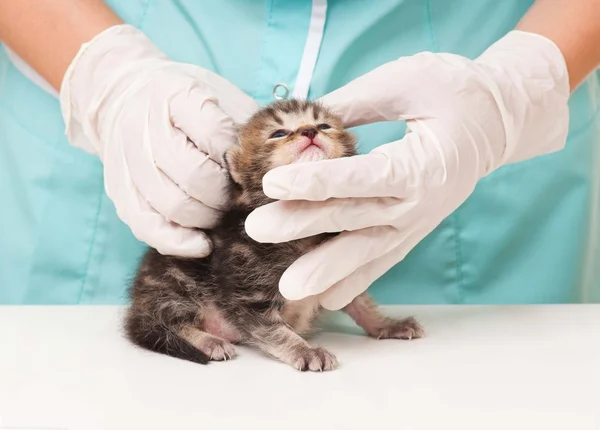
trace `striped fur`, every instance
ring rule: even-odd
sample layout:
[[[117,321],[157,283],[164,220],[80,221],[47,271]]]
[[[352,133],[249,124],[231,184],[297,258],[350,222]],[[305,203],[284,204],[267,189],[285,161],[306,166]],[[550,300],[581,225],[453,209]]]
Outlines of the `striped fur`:
[[[316,297],[291,302],[284,299],[278,291],[278,282],[284,271],[297,259],[334,235],[321,235],[280,244],[264,244],[256,242],[247,235],[244,228],[245,219],[252,210],[271,201],[262,191],[262,179],[266,172],[277,166],[303,161],[314,161],[355,155],[354,137],[344,129],[340,119],[317,103],[291,100],[277,102],[258,111],[239,131],[239,144],[226,153],[227,167],[231,177],[230,204],[218,226],[209,233],[215,249],[209,257],[201,259],[185,259],[162,255],[152,249],[145,255],[130,291],[131,302],[125,323],[126,333],[131,342],[146,349],[193,362],[205,364],[212,360],[227,360],[235,355],[234,343],[248,345],[298,369],[316,371],[329,370],[338,366],[335,356],[324,349],[310,345],[303,336],[310,333],[316,319],[322,311]],[[422,335],[422,329],[413,319],[393,320],[382,316],[367,295],[363,293],[345,309],[370,336],[379,337],[413,338]],[[302,151],[305,141],[301,133],[310,129],[316,134],[319,145]]]

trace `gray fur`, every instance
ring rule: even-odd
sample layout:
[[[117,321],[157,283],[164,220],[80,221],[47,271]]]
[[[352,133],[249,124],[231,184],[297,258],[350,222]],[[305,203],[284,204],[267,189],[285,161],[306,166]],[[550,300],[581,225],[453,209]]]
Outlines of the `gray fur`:
[[[244,221],[252,210],[271,201],[262,191],[262,178],[269,169],[303,156],[293,150],[300,140],[298,128],[321,127],[317,133],[322,143],[323,158],[331,158],[355,155],[354,138],[343,127],[341,121],[326,109],[313,102],[302,102],[291,100],[276,103],[261,110],[240,129],[240,143],[225,155],[231,176],[230,205],[220,222],[209,234],[215,248],[209,257],[201,259],[186,259],[162,255],[152,249],[145,255],[130,291],[131,302],[125,324],[127,336],[134,344],[159,353],[203,364],[234,358],[234,343],[247,345],[300,370],[321,371],[335,369],[338,364],[335,356],[320,347],[310,345],[302,336],[309,333],[322,310],[315,296],[299,301],[286,301],[279,292],[278,283],[284,271],[301,256],[335,235],[326,234],[280,244],[262,244],[251,239],[244,230]],[[383,316],[367,294],[362,294],[344,309],[371,336],[378,338],[397,338],[408,339],[420,337],[423,331],[414,319],[396,320]],[[283,127],[288,127],[287,136],[275,139],[268,137]]]

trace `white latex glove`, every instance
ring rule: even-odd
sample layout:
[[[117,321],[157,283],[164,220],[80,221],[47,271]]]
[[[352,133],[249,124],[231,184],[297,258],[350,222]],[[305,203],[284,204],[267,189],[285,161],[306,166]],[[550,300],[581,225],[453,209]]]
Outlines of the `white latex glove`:
[[[193,257],[209,255],[212,247],[206,235],[196,228],[211,228],[217,220],[225,198],[224,189],[227,182],[222,155],[235,140],[235,124],[246,120],[259,106],[252,99],[226,80],[207,70],[196,66],[172,61],[140,31],[130,25],[119,25],[107,29],[82,47],[67,71],[61,87],[60,100],[68,137],[73,145],[98,155],[104,164],[105,189],[115,206],[119,217],[129,226],[136,237],[164,254]]]
[[[323,98],[322,102],[341,115],[347,126],[390,120],[407,120],[407,133],[402,140],[381,146],[366,155],[276,168],[267,174],[263,182],[265,194],[280,201],[258,208],[247,218],[246,229],[251,237],[260,242],[282,242],[326,232],[344,232],[302,257],[285,272],[280,282],[280,289],[285,298],[296,299],[321,293],[321,304],[327,309],[339,309],[368,288],[371,283],[400,261],[427,235],[468,198],[480,178],[505,164],[560,150],[565,144],[568,127],[569,80],[563,55],[552,42],[538,35],[513,31],[500,40],[474,61],[457,55],[422,53],[385,64]]]

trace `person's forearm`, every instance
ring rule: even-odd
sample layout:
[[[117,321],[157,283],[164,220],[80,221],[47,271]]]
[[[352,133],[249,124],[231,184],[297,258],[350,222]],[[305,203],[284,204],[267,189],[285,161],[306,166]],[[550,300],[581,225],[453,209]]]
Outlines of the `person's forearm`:
[[[572,91],[596,68],[600,65],[600,0],[537,0],[518,24],[516,29],[542,35],[553,41],[563,53],[569,74],[570,85]]]
[[[121,19],[101,0],[0,0],[0,40],[7,45],[54,87],[59,90],[64,75],[70,63],[77,53],[82,44],[90,40],[97,34],[114,25],[122,23]]]

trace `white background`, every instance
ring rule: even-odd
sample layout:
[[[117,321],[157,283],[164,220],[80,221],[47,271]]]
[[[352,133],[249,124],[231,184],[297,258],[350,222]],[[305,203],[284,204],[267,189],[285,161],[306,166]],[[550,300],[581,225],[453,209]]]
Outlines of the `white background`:
[[[388,313],[417,316],[427,331],[427,338],[415,341],[387,340],[378,341],[366,338],[344,317],[333,320],[333,329],[346,332],[320,334],[312,343],[321,343],[335,353],[342,366],[337,371],[321,373],[303,373],[238,346],[238,357],[231,361],[202,366],[133,348],[121,335],[121,307],[0,307],[0,427],[94,430],[182,429],[355,429],[388,428],[397,430],[461,429],[600,430],[600,305],[566,305],[562,306],[485,307],[443,307],[387,308]]]

